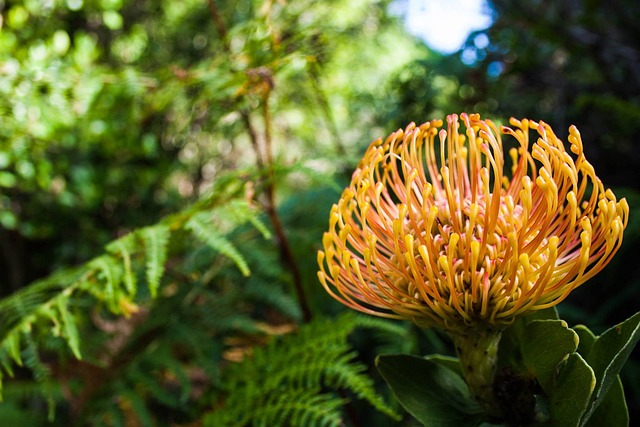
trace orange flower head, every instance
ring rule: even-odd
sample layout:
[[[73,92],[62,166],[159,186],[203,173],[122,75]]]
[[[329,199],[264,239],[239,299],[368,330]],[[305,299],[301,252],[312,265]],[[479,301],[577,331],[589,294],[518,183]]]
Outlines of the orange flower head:
[[[475,114],[463,114],[460,118],[456,115],[447,116],[447,130],[442,129],[442,120],[434,120],[416,127],[413,123],[389,136],[384,142],[380,138],[370,145],[338,203],[331,208],[328,231],[323,238],[324,249],[318,252],[319,279],[329,294],[348,307],[370,314],[390,318],[407,318],[424,327],[437,326],[451,333],[464,333],[470,329],[501,329],[520,314],[553,306],[606,266],[620,246],[629,211],[625,198],[618,201],[612,191],[605,188],[584,155],[580,134],[573,125],[569,130],[570,155],[564,144],[545,122],[510,119],[511,127],[500,126]],[[502,136],[513,145],[506,159]],[[530,134],[536,134],[538,139],[530,142]]]

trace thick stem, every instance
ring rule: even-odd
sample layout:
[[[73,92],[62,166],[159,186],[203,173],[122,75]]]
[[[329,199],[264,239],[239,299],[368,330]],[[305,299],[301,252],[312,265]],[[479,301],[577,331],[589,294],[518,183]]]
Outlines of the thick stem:
[[[498,351],[498,346],[502,331],[498,330],[481,330],[467,335],[450,334],[454,343],[460,362],[464,378],[476,400],[481,404],[488,414],[496,416],[501,414],[495,399],[493,389],[493,385],[496,368]]]

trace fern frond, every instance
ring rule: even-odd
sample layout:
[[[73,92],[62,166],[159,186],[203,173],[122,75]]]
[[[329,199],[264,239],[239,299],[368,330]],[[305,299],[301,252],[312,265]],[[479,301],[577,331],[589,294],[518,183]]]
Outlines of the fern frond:
[[[284,426],[301,426],[310,427],[321,426],[334,427],[343,425],[340,409],[346,402],[342,399],[329,394],[321,394],[316,390],[293,389],[262,396],[258,402],[253,402],[256,406],[250,411],[246,411],[244,405],[211,413],[204,418],[203,427],[242,427],[248,425],[259,427]]]
[[[294,162],[290,164],[277,164],[274,170],[277,179],[287,178],[294,174],[305,177],[310,183],[317,187],[327,187],[339,194],[342,191],[343,187],[336,182],[334,174],[321,171],[302,162]],[[344,161],[344,165],[355,164],[360,160],[356,158],[348,159],[340,158],[339,160]]]
[[[146,262],[146,274],[149,290],[152,297],[156,297],[160,281],[164,273],[165,263],[167,258],[168,244],[170,236],[170,230],[168,226],[163,224],[159,224],[151,227],[146,227],[139,232],[145,244]]]
[[[247,284],[244,294],[245,298],[249,301],[256,301],[274,308],[279,312],[295,320],[299,320],[303,317],[299,304],[293,296],[279,287],[266,285],[263,283],[256,283],[253,281]]]
[[[248,222],[252,224],[262,235],[265,239],[269,239],[271,237],[271,233],[263,222],[257,216],[255,208],[250,205],[245,199],[238,199],[230,202],[224,209],[229,212],[233,218],[235,223],[240,224]]]
[[[378,317],[368,316],[356,313],[348,313],[349,317],[351,317],[356,327],[375,330],[385,333],[392,337],[406,337],[408,334],[405,324],[396,321],[392,322]]]
[[[150,292],[155,297],[163,274],[168,255],[171,230],[185,229],[188,221],[194,216],[228,204],[231,198],[237,196],[238,189],[232,186],[234,191],[220,189],[179,213],[168,216],[155,225],[136,230],[106,246],[106,253],[95,258],[80,266],[58,271],[46,278],[39,280],[0,300],[0,369],[12,376],[12,364],[23,365],[26,335],[31,339],[34,332],[38,330],[60,336],[64,339],[75,357],[81,356],[78,333],[73,314],[69,310],[70,304],[82,293],[93,295],[99,302],[104,302],[110,311],[117,314],[127,314],[127,306],[136,294],[136,269],[145,269]],[[144,267],[137,263],[139,258],[144,259]],[[33,363],[34,368],[41,366]],[[0,388],[2,379],[0,375]]]
[[[254,418],[254,424],[258,426],[309,426],[336,427],[343,424],[340,409],[347,401],[328,394],[319,394],[313,390],[292,390],[292,391],[270,395],[265,405],[257,409]]]
[[[123,280],[129,296],[134,296],[137,291],[137,280],[132,268],[131,252],[135,250],[133,235],[132,233],[110,243],[105,249],[109,252],[113,254],[119,253],[122,258],[124,270],[124,276]]]
[[[62,270],[48,277],[23,288],[0,301],[0,342],[14,330],[27,325],[36,318],[35,314],[41,306],[49,304],[62,293],[70,294],[80,281],[84,279],[87,273],[87,266],[82,266],[77,268]]]
[[[44,393],[48,392],[52,394],[55,399],[60,398],[62,394],[59,385],[53,379],[46,385],[46,391],[43,389],[42,384],[36,382],[23,380],[12,381],[11,383],[7,384],[4,390],[4,397],[13,401],[32,398],[45,399],[49,397]]]
[[[257,212],[243,200],[244,179],[251,179],[253,172],[242,171],[230,174],[218,180],[211,192],[192,205],[179,212],[166,217],[154,225],[135,230],[105,246],[105,253],[77,267],[58,271],[46,278],[39,280],[0,300],[0,388],[2,384],[3,373],[13,374],[12,364],[30,366],[24,359],[27,352],[27,337],[37,350],[34,332],[43,332],[61,337],[75,357],[81,357],[81,348],[78,328],[70,308],[81,294],[90,294],[99,302],[105,303],[107,309],[115,314],[128,314],[136,307],[131,303],[137,294],[137,272],[145,272],[151,296],[156,297],[165,268],[165,264],[170,254],[190,248],[186,241],[169,243],[175,234],[185,241],[188,237],[186,233],[173,233],[179,230],[186,230],[191,218],[218,215],[229,218],[231,228],[243,222],[250,222],[265,235],[266,227],[259,222]],[[38,369],[42,367],[31,357],[31,367]],[[39,369],[34,375],[41,377],[43,371]],[[247,320],[247,329],[251,325],[255,330],[255,325]],[[242,199],[236,205],[232,201]],[[224,243],[224,233],[220,232],[222,238]]]
[[[332,387],[350,390],[358,397],[368,402],[380,412],[385,414],[392,418],[397,419],[398,415],[384,400],[379,394],[375,393],[374,382],[369,376],[362,374],[367,370],[366,366],[356,363],[349,363],[351,355],[347,355],[346,360],[334,364],[326,371],[326,382]]]
[[[122,270],[118,261],[110,255],[102,255],[89,262],[89,267],[95,269],[98,273],[98,277],[104,280],[105,284],[104,289],[100,289],[95,287],[90,291],[95,294],[104,291],[104,298],[100,298],[108,304],[112,311],[117,311],[117,304],[119,299],[117,293],[117,288],[121,282],[122,274]]]
[[[23,334],[23,339],[25,346],[22,354],[25,366],[30,369],[36,382],[42,386],[47,403],[48,411],[48,419],[53,419],[55,407],[51,385],[49,381],[51,373],[49,369],[41,360],[39,355],[37,346],[31,334],[25,331]]]
[[[80,342],[78,330],[75,317],[69,313],[68,304],[69,303],[68,298],[57,298],[56,305],[57,311],[62,323],[62,335],[65,339],[70,349],[75,357],[80,360],[82,358],[80,350]]]
[[[20,343],[20,334],[15,333],[13,334],[9,334],[2,343],[2,349],[5,350],[8,355],[18,366],[22,366],[23,364],[20,353],[21,344]],[[6,370],[12,375],[13,374],[10,368]]]
[[[38,382],[43,382],[50,377],[49,369],[44,365],[40,359],[37,346],[32,336],[28,332],[23,332],[23,339],[25,346],[22,353],[25,366],[29,368],[32,372],[35,380]]]
[[[342,421],[342,408],[347,402],[336,394],[338,390],[345,390],[366,401],[381,412],[398,420],[398,415],[385,402],[375,389],[373,380],[366,375],[366,367],[356,360],[356,355],[348,341],[348,337],[361,323],[369,327],[377,327],[372,323],[361,321],[359,316],[347,314],[333,320],[321,319],[301,327],[296,333],[276,339],[265,347],[255,349],[252,357],[238,364],[229,367],[223,378],[228,393],[223,407],[215,411],[206,418],[205,425],[270,425],[289,426],[339,425]]]
[[[250,276],[250,271],[248,265],[245,259],[235,247],[223,234],[216,230],[208,219],[211,214],[205,213],[201,213],[192,217],[187,223],[186,228],[192,231],[195,236],[213,249],[233,260],[236,265],[244,276]]]
[[[37,351],[37,346],[32,335],[35,323],[40,319],[47,319],[55,325],[51,330],[54,334],[63,335],[67,341],[75,339],[73,328],[70,324],[71,320],[60,319],[58,300],[67,298],[74,289],[74,285],[63,286],[66,280],[77,283],[87,274],[85,267],[61,271],[53,275],[19,291],[0,301],[0,364],[5,372],[13,376],[12,362],[19,366],[24,366],[31,369],[36,379],[43,380],[47,378],[48,374],[46,367],[40,362]],[[79,352],[79,347],[73,341],[70,346],[75,355],[74,349]],[[0,389],[2,385],[2,375],[0,375]]]

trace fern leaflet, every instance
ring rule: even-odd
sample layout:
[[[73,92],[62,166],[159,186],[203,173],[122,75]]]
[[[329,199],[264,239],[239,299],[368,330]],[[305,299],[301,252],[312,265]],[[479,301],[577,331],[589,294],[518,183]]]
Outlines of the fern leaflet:
[[[132,269],[131,254],[130,252],[134,235],[130,234],[122,238],[114,241],[106,247],[107,251],[114,253],[118,252],[122,256],[124,271],[124,284],[129,296],[134,296],[137,291],[136,277]]]
[[[361,317],[349,313],[334,320],[317,320],[301,328],[298,332],[275,340],[265,347],[255,349],[252,357],[229,367],[223,378],[227,391],[223,407],[214,411],[205,418],[204,426],[241,426],[245,425],[266,426],[336,426],[342,424],[342,407],[348,402],[337,394],[337,390],[348,390],[383,413],[395,419],[400,418],[375,391],[373,380],[365,374],[365,366],[356,361],[356,354],[351,348],[347,338],[352,331],[359,326]],[[375,327],[366,321],[362,321],[362,326]]]
[[[224,208],[230,212],[237,223],[242,224],[240,223],[250,222],[262,235],[266,239],[271,238],[271,233],[264,224],[256,215],[254,208],[252,208],[246,200],[233,200]]]
[[[62,331],[67,343],[73,354],[78,359],[82,359],[81,355],[79,341],[79,336],[75,318],[68,310],[68,298],[58,298],[56,307],[62,322]]]
[[[233,260],[236,265],[245,277],[250,275],[250,271],[247,262],[233,244],[211,225],[207,218],[209,215],[205,213],[195,215],[189,220],[186,226],[194,235],[212,248],[218,251],[222,254]]]
[[[159,224],[154,226],[144,228],[140,232],[142,238],[145,244],[146,254],[146,274],[149,290],[152,297],[155,297],[164,271],[167,254],[167,249],[170,235],[170,231],[169,227],[163,224]]]
[[[137,271],[145,271],[151,297],[157,295],[169,253],[169,243],[172,231],[185,230],[191,219],[197,216],[217,214],[231,216],[231,225],[237,226],[239,222],[250,222],[265,235],[265,229],[259,222],[251,207],[244,200],[235,205],[230,203],[243,197],[243,183],[234,173],[220,179],[211,193],[180,212],[167,216],[155,225],[135,230],[123,237],[113,241],[105,247],[106,253],[95,258],[80,266],[62,270],[35,282],[0,300],[0,391],[2,386],[3,373],[13,375],[13,364],[39,369],[38,363],[27,364],[24,358],[29,345],[32,351],[37,348],[35,331],[62,337],[75,357],[80,357],[80,340],[74,314],[69,311],[70,304],[87,292],[105,305],[111,313],[128,315],[137,308],[132,302],[137,294]],[[170,248],[184,250],[183,241]],[[43,372],[40,368],[34,375],[41,377]],[[223,244],[226,239],[220,234]],[[185,233],[179,235],[184,239]]]

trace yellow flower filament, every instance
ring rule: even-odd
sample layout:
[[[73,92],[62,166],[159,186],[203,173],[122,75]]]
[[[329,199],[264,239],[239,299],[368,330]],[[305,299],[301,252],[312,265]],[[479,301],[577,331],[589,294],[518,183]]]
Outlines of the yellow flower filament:
[[[471,328],[499,329],[523,313],[553,306],[603,268],[619,248],[628,219],[628,206],[624,199],[617,201],[611,190],[606,190],[585,157],[579,131],[572,126],[569,132],[570,154],[548,125],[542,122],[510,120],[511,127],[500,127],[476,114],[462,114],[463,134],[458,116],[447,116],[447,130],[441,129],[442,121],[434,120],[417,127],[413,124],[371,144],[339,201],[331,210],[329,228],[323,239],[324,250],[318,252],[319,281],[334,298],[353,309],[382,317],[411,319],[422,327],[437,326],[454,333],[464,333]],[[511,171],[506,171],[503,135],[516,145],[507,152]],[[532,144],[528,136],[537,131],[537,138]]]

